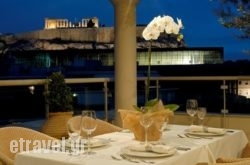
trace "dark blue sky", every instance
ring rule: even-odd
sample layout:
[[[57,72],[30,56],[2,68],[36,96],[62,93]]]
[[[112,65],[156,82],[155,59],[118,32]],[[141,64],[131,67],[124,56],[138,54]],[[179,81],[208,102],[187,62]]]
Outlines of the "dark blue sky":
[[[250,56],[243,53],[244,50],[249,49],[250,45],[249,40],[240,40],[236,38],[236,32],[225,28],[218,22],[218,19],[213,12],[215,4],[213,1],[209,0],[140,0],[137,6],[137,24],[146,24],[152,20],[154,16],[163,15],[169,15],[174,18],[181,18],[184,26],[183,32],[185,41],[188,47],[224,47],[224,56],[225,60],[231,60],[246,59],[250,60]],[[29,31],[43,29],[44,25],[44,17],[57,18],[65,18],[71,21],[79,21],[83,18],[98,17],[101,24],[105,24],[107,26],[113,26],[114,20],[114,9],[109,0],[1,0],[0,5],[0,33],[16,33],[27,32]]]

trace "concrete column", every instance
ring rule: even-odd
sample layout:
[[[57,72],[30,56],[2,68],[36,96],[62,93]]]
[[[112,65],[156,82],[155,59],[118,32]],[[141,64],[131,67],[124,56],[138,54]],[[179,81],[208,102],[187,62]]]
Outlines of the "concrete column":
[[[115,124],[122,126],[121,120],[117,109],[133,109],[133,105],[137,105],[137,81],[136,46],[136,6],[139,0],[110,0],[114,7],[115,15],[115,23],[114,27],[115,33],[115,46],[114,50],[115,60],[115,112],[116,110],[115,119]]]

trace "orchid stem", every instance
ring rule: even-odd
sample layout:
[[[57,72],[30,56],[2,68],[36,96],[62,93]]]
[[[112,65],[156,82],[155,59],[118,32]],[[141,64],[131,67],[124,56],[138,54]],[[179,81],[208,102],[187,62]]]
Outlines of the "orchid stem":
[[[148,68],[147,75],[146,90],[146,102],[148,102],[149,98],[149,94],[150,82],[150,78],[151,72],[150,74],[151,70],[151,54],[152,40],[150,40],[150,44],[148,50]]]

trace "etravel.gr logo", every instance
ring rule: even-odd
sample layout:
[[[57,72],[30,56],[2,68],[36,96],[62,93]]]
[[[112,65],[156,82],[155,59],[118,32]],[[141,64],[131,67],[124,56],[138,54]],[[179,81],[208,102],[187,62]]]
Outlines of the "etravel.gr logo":
[[[55,152],[53,153],[60,152],[65,152],[73,154],[83,153],[84,151],[84,145],[86,144],[86,140],[82,139],[75,142],[71,142],[70,139],[68,139],[66,140],[63,136],[62,140],[25,140],[22,138],[21,138],[18,140],[14,140],[10,141],[10,151],[11,153],[26,152],[43,153],[48,153]]]

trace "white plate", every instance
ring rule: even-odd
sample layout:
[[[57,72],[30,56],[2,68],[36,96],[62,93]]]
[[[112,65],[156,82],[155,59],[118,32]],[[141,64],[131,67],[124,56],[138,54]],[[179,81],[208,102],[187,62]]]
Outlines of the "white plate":
[[[91,138],[90,141],[90,146],[91,148],[100,147],[107,145],[110,141],[111,140],[100,138]],[[87,140],[85,139],[83,139],[80,145],[81,145],[86,148],[88,147]],[[68,138],[65,143],[65,147],[71,147],[71,142]]]
[[[163,157],[171,156],[175,154],[176,152],[176,148],[174,148],[168,151],[170,152],[166,153],[159,153],[151,152],[135,151],[130,149],[128,145],[127,147],[122,148],[121,151],[122,154],[125,154],[129,156],[142,157],[152,158]]]
[[[220,133],[216,133],[206,132],[199,132],[191,131],[187,131],[187,133],[191,135],[202,136],[220,136],[224,135],[227,131],[226,130]]]

